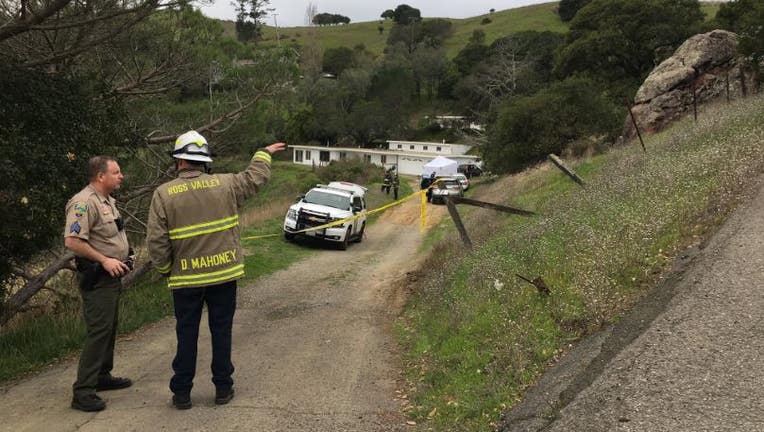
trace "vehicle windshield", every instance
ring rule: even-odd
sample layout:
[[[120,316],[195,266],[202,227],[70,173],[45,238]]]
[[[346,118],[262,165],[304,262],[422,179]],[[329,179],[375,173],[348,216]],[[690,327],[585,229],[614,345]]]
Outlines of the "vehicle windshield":
[[[304,202],[312,204],[317,204],[344,210],[350,210],[350,201],[349,197],[329,193],[318,190],[311,190],[305,195]]]

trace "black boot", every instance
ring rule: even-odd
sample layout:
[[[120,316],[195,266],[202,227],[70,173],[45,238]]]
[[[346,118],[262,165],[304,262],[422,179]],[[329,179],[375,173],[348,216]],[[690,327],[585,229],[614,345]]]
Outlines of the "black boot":
[[[227,389],[216,389],[215,404],[219,405],[223,405],[229,403],[233,399],[234,395],[234,388],[229,388]]]
[[[74,396],[71,403],[71,408],[87,412],[94,412],[104,410],[107,404],[99,397],[95,394],[89,394],[81,396]]]
[[[128,378],[108,376],[104,378],[99,378],[96,389],[98,391],[102,391],[122,389],[132,386],[132,381]]]
[[[183,394],[179,393],[178,394],[174,394],[172,398],[172,402],[174,407],[180,410],[184,410],[192,408],[192,403],[190,398],[190,394],[186,393]]]

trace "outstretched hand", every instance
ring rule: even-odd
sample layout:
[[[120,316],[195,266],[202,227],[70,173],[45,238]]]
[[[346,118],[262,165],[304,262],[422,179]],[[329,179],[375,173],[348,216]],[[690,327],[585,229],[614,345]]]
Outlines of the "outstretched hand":
[[[270,145],[264,148],[268,151],[268,152],[272,154],[276,152],[285,150],[286,148],[286,144],[281,142],[279,142]]]

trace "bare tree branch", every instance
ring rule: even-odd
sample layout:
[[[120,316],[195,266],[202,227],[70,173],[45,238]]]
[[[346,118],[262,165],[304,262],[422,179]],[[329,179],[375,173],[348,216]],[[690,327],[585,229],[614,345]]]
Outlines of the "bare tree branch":
[[[27,2],[21,2],[18,19],[14,19],[11,23],[0,27],[0,42],[30,30],[32,26],[40,24],[66,7],[71,3],[71,0],[56,0],[40,11],[27,16]]]
[[[115,27],[113,30],[100,37],[96,37],[88,42],[70,49],[65,50],[54,55],[21,64],[25,67],[35,67],[55,63],[62,60],[76,56],[117,36],[144,19],[155,10],[147,7],[136,14],[132,19],[120,26]],[[153,0],[150,3],[157,1]]]
[[[16,292],[3,304],[3,308],[0,312],[0,327],[9,321],[28,300],[44,287],[48,280],[61,270],[66,268],[70,268],[70,262],[74,256],[72,253],[67,253],[46,268],[36,276],[30,278],[23,287]]]

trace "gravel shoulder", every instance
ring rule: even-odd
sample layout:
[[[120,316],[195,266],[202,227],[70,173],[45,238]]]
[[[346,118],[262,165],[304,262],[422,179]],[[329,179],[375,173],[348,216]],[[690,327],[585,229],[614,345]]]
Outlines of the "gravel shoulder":
[[[760,177],[742,205],[703,247],[688,251],[678,258],[671,273],[626,316],[617,323],[582,341],[543,376],[520,404],[505,414],[500,431],[533,431],[723,431],[764,430],[764,338],[764,290],[764,177]]]
[[[107,400],[107,410],[93,414],[70,410],[71,386],[76,374],[76,358],[54,366],[32,377],[0,389],[0,431],[161,431],[251,430],[262,431],[395,431],[407,428],[400,408],[404,402],[395,398],[400,368],[391,326],[405,301],[403,279],[420,264],[419,201],[413,199],[387,212],[367,230],[363,241],[342,252],[328,247],[282,271],[239,287],[238,309],[234,322],[235,399],[227,406],[215,406],[210,370],[210,344],[205,315],[201,326],[197,375],[192,393],[193,409],[179,412],[171,406],[168,384],[175,347],[174,320],[169,318],[117,341],[114,374],[133,378],[134,386],[125,390],[100,393]],[[428,206],[431,224],[444,214],[444,209]]]

